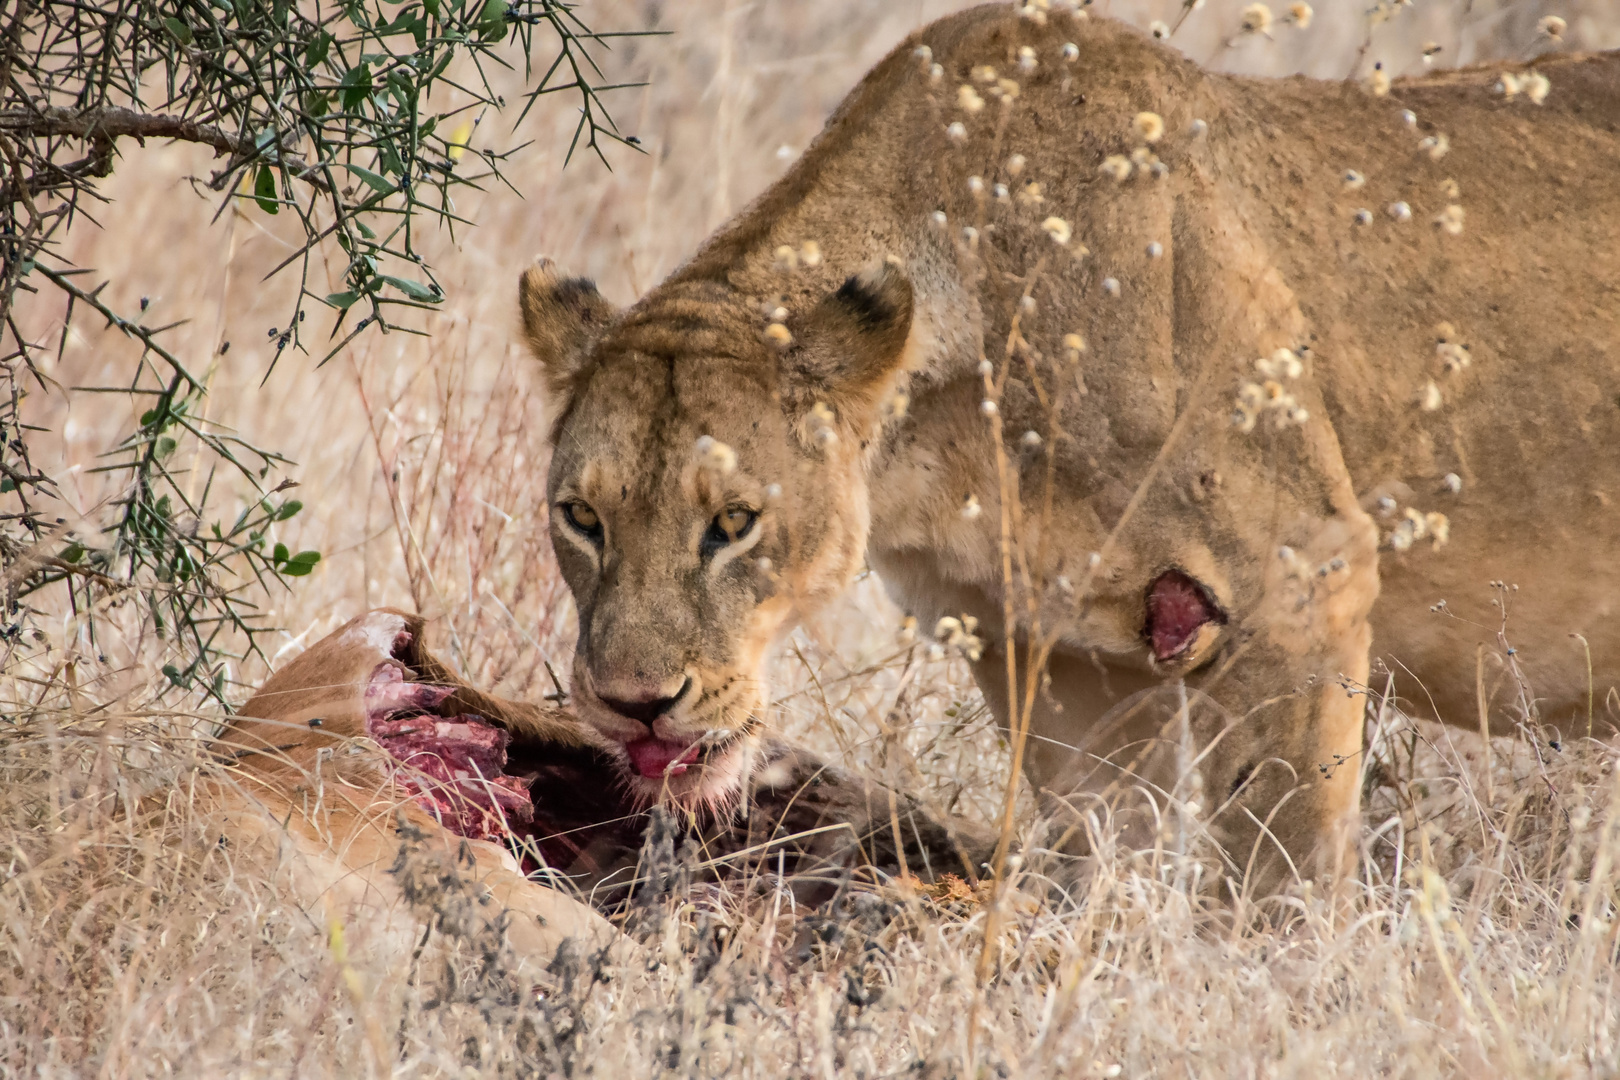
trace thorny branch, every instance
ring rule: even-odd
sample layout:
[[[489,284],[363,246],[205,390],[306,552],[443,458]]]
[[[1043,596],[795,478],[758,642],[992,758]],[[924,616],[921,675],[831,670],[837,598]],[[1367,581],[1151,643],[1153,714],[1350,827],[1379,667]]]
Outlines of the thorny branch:
[[[163,344],[164,327],[118,311],[61,255],[61,244],[123,155],[155,138],[207,146],[224,160],[198,190],[295,218],[305,240],[277,272],[296,265],[301,286],[284,328],[269,331],[277,358],[289,348],[305,351],[308,314],[331,311],[326,359],[366,329],[404,329],[396,310],[432,310],[445,296],[419,251],[416,218],[424,212],[452,230],[460,223],[454,195],[500,176],[508,151],[472,148],[480,119],[507,104],[491,85],[487,64],[510,67],[500,50],[514,45],[524,60],[526,111],[542,93],[577,95],[582,113],[575,141],[602,154],[606,142],[636,143],[616,130],[600,96],[611,88],[593,54],[621,35],[592,32],[564,0],[428,0],[420,5],[318,0],[78,0],[68,3],[10,0],[0,12],[0,332],[10,338],[0,356],[0,625],[0,641],[16,645],[35,612],[26,599],[44,589],[63,588],[82,640],[95,653],[98,601],[114,594],[140,596],[153,629],[180,649],[166,670],[173,685],[223,699],[227,649],[253,650],[262,627],[248,592],[309,573],[320,556],[274,544],[272,526],[297,514],[301,502],[271,497],[293,485],[268,476],[291,462],[202,420],[210,358],[183,358]],[[49,346],[31,338],[15,316],[15,297],[49,287],[64,303],[58,354],[76,312],[93,311],[142,347],[124,391],[141,404],[138,428],[115,444],[93,472],[117,474],[123,491],[104,506],[111,520],[85,518],[29,459],[33,429],[22,418],[28,392],[64,393],[36,365]],[[213,521],[208,504],[220,465],[252,494],[235,521]],[[178,483],[171,462],[190,459],[203,482]],[[457,109],[439,103],[443,87],[473,100]],[[554,47],[555,61],[534,65],[534,48]],[[208,454],[176,456],[182,441]],[[315,287],[328,276],[338,291]]]

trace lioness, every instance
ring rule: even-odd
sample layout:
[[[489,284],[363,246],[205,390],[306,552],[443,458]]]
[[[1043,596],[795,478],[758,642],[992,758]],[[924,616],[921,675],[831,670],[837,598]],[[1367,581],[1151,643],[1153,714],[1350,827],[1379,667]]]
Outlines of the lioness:
[[[1198,815],[1229,856],[1229,880],[1269,888],[1294,873],[1330,872],[1357,812],[1365,694],[1375,652],[1410,712],[1505,728],[1518,710],[1584,735],[1620,672],[1620,53],[1453,72],[1381,86],[1213,75],[1130,28],[1100,19],[987,5],[937,22],[902,44],[856,87],[797,165],[653,292],[623,311],[543,260],[521,277],[523,327],[550,383],[552,541],[581,615],[573,685],[581,713],[608,738],[641,797],[724,807],[742,786],[765,714],[762,665],[773,642],[870,564],[901,605],[924,620],[972,615],[988,640],[973,669],[1003,723],[1029,712],[1028,780],[1054,795],[1105,796],[1132,787]],[[1045,680],[1027,680],[1030,644],[1053,643]]]

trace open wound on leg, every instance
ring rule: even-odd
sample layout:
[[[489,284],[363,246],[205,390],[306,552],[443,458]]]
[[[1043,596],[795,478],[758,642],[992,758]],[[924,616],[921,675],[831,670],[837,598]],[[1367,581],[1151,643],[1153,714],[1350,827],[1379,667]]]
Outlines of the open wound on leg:
[[[1202,627],[1212,624],[1224,625],[1228,618],[1215,602],[1206,586],[1179,570],[1168,570],[1155,579],[1149,588],[1147,598],[1147,620],[1143,633],[1158,661],[1172,660],[1192,648]]]
[[[395,778],[450,831],[467,838],[501,841],[522,832],[535,816],[527,780],[505,774],[510,733],[475,715],[443,716],[436,712],[452,694],[454,689],[411,682],[398,664],[383,663],[375,671],[365,693],[367,734],[402,765]]]

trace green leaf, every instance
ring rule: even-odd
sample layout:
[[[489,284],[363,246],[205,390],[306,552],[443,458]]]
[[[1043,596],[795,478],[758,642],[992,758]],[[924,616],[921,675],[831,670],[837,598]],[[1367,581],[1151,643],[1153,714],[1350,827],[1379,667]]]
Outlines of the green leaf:
[[[478,21],[477,32],[482,40],[498,40],[504,37],[506,32],[505,14],[507,9],[506,0],[487,0]]]
[[[275,177],[272,169],[261,165],[258,170],[255,185],[255,198],[261,210],[270,215],[276,215],[279,211],[279,207]]]
[[[372,91],[371,69],[368,63],[363,63],[346,72],[340,84],[343,89],[342,101],[346,110],[356,108],[368,98]]]
[[[183,45],[191,45],[194,39],[190,27],[179,19],[171,17],[165,17],[162,21],[164,25],[175,38]]]
[[[329,294],[323,301],[330,306],[340,311],[345,311],[359,299],[359,294],[353,291]]]
[[[289,550],[284,543],[277,543],[274,548],[271,557],[273,563],[280,564],[286,562],[289,557]]]
[[[86,550],[81,544],[74,542],[68,545],[61,553],[60,558],[65,561],[71,563],[78,563],[84,557]]]
[[[329,54],[330,47],[334,40],[333,36],[321,30],[316,34],[306,49],[306,63],[308,67],[312,68],[325,62]]]
[[[423,285],[412,280],[386,275],[379,275],[381,280],[393,286],[414,300],[431,303],[437,303],[442,299],[442,295]]]
[[[381,194],[390,194],[396,190],[397,185],[386,177],[370,170],[356,165],[345,163],[345,167],[357,175],[369,186]]]
[[[287,500],[276,512],[274,519],[278,521],[284,521],[290,519],[300,512],[304,504],[298,500]]]
[[[187,684],[187,680],[179,668],[172,664],[167,664],[162,667],[162,672],[169,680],[172,685],[179,688],[184,688]]]
[[[299,577],[308,575],[321,558],[320,552],[312,550],[306,550],[298,553],[286,562],[281,571],[285,576]]]

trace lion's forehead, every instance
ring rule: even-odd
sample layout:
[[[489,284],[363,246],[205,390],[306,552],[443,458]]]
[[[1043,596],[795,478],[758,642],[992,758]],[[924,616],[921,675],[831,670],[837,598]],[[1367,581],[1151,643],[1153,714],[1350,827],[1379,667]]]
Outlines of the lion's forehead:
[[[736,473],[761,484],[772,481],[763,477],[783,470],[789,456],[787,427],[774,390],[756,371],[723,357],[655,357],[622,354],[599,362],[558,434],[556,452],[566,471],[574,473],[583,494],[627,500],[634,494],[655,495],[683,486],[683,479],[695,467],[727,476]]]

